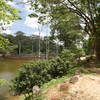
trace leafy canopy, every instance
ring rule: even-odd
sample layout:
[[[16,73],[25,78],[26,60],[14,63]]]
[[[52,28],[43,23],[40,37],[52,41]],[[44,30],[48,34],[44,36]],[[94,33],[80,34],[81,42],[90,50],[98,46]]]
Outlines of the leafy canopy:
[[[9,43],[8,39],[3,38],[0,34],[0,49],[6,48],[7,47]]]
[[[7,28],[7,26],[6,25],[11,23],[11,22],[15,20],[19,20],[22,18],[18,15],[20,12],[20,11],[11,6],[6,2],[11,1],[13,0],[6,0],[8,1],[4,0],[0,0],[0,30],[3,34],[3,30],[6,30]]]
[[[0,0],[0,22],[2,20],[3,21],[7,21],[8,22],[9,21],[21,19],[20,18],[18,14],[20,11],[16,9],[8,4],[7,3],[6,1],[2,0]]]

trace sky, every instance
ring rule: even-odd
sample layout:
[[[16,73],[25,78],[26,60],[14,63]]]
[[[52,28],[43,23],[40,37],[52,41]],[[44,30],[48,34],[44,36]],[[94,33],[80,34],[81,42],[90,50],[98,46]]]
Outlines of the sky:
[[[10,2],[9,0],[8,4],[21,11],[21,13],[19,14],[22,19],[23,20],[18,20],[13,22],[13,23],[9,25],[9,27],[6,31],[7,34],[13,34],[17,32],[17,31],[21,31],[25,33],[27,34],[25,35],[33,35],[31,34],[35,35],[39,35],[38,27],[42,27],[41,26],[38,22],[38,19],[36,18],[30,18],[28,15],[32,13],[32,12],[34,12],[29,9],[30,7],[30,5],[20,4],[17,2],[23,2],[21,1],[26,2],[26,0],[14,0],[14,2]],[[51,34],[49,34],[50,32],[50,28],[49,30],[48,26],[43,26],[41,34],[41,36],[47,36]]]

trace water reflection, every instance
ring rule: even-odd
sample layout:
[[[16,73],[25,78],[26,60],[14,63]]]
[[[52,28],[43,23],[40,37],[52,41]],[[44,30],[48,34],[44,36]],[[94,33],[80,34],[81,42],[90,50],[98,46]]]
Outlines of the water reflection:
[[[27,60],[23,59],[25,60],[19,59],[0,59],[0,79],[4,79],[10,82],[14,77],[16,74],[15,74],[17,70],[18,70],[20,65],[29,61],[30,60]],[[0,100],[7,100],[7,97],[9,97],[9,90],[8,86],[4,86],[0,87]]]
[[[2,73],[4,72],[0,73],[0,79],[4,79],[8,81],[9,83],[11,80],[15,75],[14,73],[6,72]],[[1,96],[0,97],[4,98],[3,97],[5,93],[7,97],[9,93],[9,86],[7,85],[3,85],[5,86],[1,86],[0,89],[0,94]],[[2,100],[3,100],[3,99],[2,98]]]
[[[1,72],[0,75],[0,79],[4,79],[8,81],[9,81],[16,75],[14,73],[6,72]]]

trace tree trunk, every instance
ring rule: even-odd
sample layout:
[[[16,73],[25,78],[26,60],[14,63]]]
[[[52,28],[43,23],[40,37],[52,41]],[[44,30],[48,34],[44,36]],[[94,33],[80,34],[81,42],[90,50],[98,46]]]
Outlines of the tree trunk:
[[[96,36],[95,41],[95,47],[94,50],[95,48],[96,60],[99,64],[100,63],[100,34]]]
[[[41,49],[40,44],[41,43],[40,38],[40,31],[39,33],[39,49],[38,53],[39,51],[38,57],[40,58],[41,53]]]
[[[21,42],[19,42],[18,47],[18,53],[20,57],[21,54]]]
[[[32,57],[33,55],[33,39],[32,41]]]

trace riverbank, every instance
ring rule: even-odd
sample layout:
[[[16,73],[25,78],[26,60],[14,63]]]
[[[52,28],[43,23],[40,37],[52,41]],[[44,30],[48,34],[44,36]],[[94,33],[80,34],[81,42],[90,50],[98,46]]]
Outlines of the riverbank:
[[[39,60],[43,59],[41,60],[46,59],[52,59],[54,57],[49,57],[47,58],[43,56],[42,57],[32,56],[0,56],[0,59],[21,59],[25,60],[23,59],[28,60],[26,59],[31,60],[38,60],[41,59]]]
[[[11,81],[16,75],[17,70],[19,69],[22,64],[27,63],[30,61],[32,61],[32,59],[22,59],[18,58],[20,59],[16,58],[14,59],[10,58],[6,57],[8,58],[2,58],[1,56],[0,61],[0,79],[3,79],[9,82],[11,82]],[[7,99],[9,95],[9,86],[5,87],[7,86],[4,85],[0,87],[0,100],[7,100]],[[13,100],[12,98],[11,100]]]
[[[20,98],[24,98],[22,94],[21,96],[12,96],[5,100],[19,100]]]
[[[51,81],[43,85],[43,87],[41,89],[41,95],[37,97],[37,99],[35,100],[100,100],[100,83],[99,85],[100,81],[100,75],[98,74],[82,74],[78,75],[72,76],[69,77],[65,76],[61,78],[51,80]],[[8,99],[6,100],[24,100],[24,96],[22,95],[20,96],[15,96]]]

